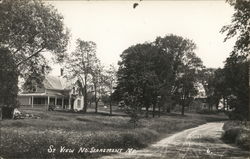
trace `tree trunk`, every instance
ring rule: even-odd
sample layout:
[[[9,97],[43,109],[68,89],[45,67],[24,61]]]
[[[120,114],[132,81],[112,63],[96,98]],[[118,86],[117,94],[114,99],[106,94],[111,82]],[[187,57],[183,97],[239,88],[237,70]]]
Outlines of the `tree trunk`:
[[[153,119],[155,116],[155,104],[153,104]]]
[[[182,106],[181,115],[184,115],[185,108],[185,104],[184,99],[181,103],[183,104],[181,104]]]
[[[160,110],[160,104],[158,102],[158,117],[160,117],[161,111],[160,112],[161,108]]]
[[[148,118],[149,110],[149,106],[147,104],[146,106],[146,118]]]
[[[249,75],[249,82],[250,80],[250,58],[248,58],[249,68],[248,67]],[[250,103],[249,101],[249,105],[248,108],[249,106],[248,115],[248,121],[250,121]],[[250,98],[250,90],[248,94],[249,94],[249,100]],[[250,81],[249,83],[249,89],[250,87]]]
[[[98,105],[97,94],[97,90],[96,85],[94,85],[95,91],[95,113],[99,112],[98,111]]]
[[[90,99],[89,103],[89,107],[92,107],[92,99]]]
[[[110,95],[110,115],[112,115],[112,99]]]
[[[0,120],[2,120],[2,108],[0,108]]]
[[[170,109],[170,105],[168,103],[167,107],[167,111],[166,109],[167,113],[169,113],[172,111]]]
[[[182,109],[181,114],[184,115],[184,109],[185,107],[183,103],[182,105]]]
[[[216,102],[216,109],[218,112],[219,108],[219,102],[220,101]]]
[[[83,112],[86,113],[87,111],[87,107],[88,101],[87,97],[88,99],[87,94],[87,88],[85,84],[84,89],[84,103]]]
[[[95,101],[95,113],[98,113],[98,101]]]

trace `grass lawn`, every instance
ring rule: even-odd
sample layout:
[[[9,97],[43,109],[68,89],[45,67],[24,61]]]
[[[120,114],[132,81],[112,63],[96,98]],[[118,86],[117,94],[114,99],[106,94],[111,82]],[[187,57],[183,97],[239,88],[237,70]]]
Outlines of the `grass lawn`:
[[[133,128],[133,124],[128,122],[130,118],[122,116],[112,116],[101,114],[88,113],[84,114],[64,112],[50,112],[42,110],[23,109],[24,112],[40,116],[40,119],[31,119],[5,120],[1,121],[1,128],[0,157],[7,158],[88,158],[95,158],[102,155],[107,155],[107,153],[91,152],[91,148],[100,149],[121,149],[125,152],[127,148],[139,149],[145,147],[149,144],[154,142],[175,132],[202,124],[208,121],[216,121],[225,119],[225,116],[211,115],[189,114],[185,116],[174,114],[170,114],[159,117],[151,118],[141,118],[136,129]],[[72,152],[60,152],[61,146],[73,150]],[[87,151],[78,153],[79,148],[86,148]],[[52,153],[48,152],[50,145],[53,145]]]

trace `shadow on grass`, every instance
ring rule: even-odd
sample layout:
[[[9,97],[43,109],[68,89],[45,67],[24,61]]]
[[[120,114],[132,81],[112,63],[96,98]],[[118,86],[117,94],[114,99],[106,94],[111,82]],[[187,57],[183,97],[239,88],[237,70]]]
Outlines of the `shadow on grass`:
[[[95,115],[106,116],[119,116],[126,117],[129,115],[125,114],[117,113],[115,112],[111,114],[108,112],[102,112],[104,111],[100,112],[96,112],[98,113],[92,112],[88,112],[84,113],[83,111],[79,111],[77,112],[70,110],[71,111],[67,110],[56,110],[52,112],[64,113],[73,114],[91,115]]]

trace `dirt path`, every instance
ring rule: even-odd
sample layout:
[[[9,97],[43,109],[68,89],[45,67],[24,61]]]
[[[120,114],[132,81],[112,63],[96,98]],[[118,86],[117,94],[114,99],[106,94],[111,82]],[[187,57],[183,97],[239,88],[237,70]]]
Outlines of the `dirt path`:
[[[133,153],[123,153],[111,156],[101,157],[104,159],[123,159],[127,158],[134,159],[162,159],[160,158],[167,159],[177,159],[210,158],[228,158],[239,159],[250,158],[250,152],[244,151],[240,149],[224,143],[220,139],[221,135],[223,131],[222,129],[223,123],[216,122],[218,123],[209,123],[177,133],[158,142],[154,144],[147,148],[140,150],[136,151]]]

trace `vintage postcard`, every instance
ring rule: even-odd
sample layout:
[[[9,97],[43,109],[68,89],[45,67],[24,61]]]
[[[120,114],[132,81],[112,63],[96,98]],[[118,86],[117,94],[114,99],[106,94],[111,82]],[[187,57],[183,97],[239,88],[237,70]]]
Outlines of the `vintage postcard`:
[[[250,141],[249,70],[250,0],[208,0],[204,1],[178,0],[155,1],[151,0],[116,1],[100,0],[0,0],[0,159],[83,159],[87,158],[114,159],[205,159],[250,158]]]

